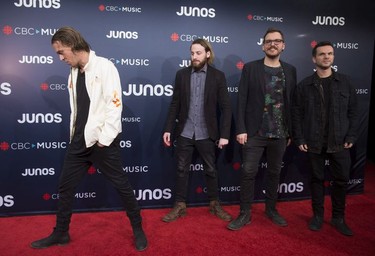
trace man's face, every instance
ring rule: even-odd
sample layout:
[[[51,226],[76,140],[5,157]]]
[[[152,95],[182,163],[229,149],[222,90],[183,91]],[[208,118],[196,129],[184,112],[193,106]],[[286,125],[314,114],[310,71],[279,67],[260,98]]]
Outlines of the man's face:
[[[202,45],[198,44],[193,44],[191,47],[191,62],[194,69],[197,70],[201,69],[206,63],[208,58],[210,57],[210,52],[206,52],[205,48]]]
[[[285,44],[281,35],[279,32],[271,32],[273,33],[268,33],[264,39],[262,49],[265,53],[267,57],[272,58],[278,57],[284,49],[285,48]]]
[[[312,60],[318,68],[323,69],[329,69],[333,63],[334,59],[334,50],[332,46],[328,45],[326,46],[322,46],[317,48],[316,50],[316,54],[317,55],[313,56]]]
[[[72,51],[71,47],[63,45],[60,41],[54,41],[56,42],[52,43],[52,47],[57,54],[58,54],[61,61],[63,61],[72,67],[78,67],[79,59],[77,55]]]

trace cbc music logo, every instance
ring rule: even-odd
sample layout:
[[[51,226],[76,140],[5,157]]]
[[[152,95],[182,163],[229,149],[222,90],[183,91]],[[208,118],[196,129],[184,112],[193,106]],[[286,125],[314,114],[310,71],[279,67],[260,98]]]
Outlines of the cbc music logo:
[[[54,83],[41,83],[43,84],[39,84],[41,85],[39,86],[42,91],[49,91],[47,90],[56,91],[63,91],[67,89],[67,88],[66,84]]]
[[[4,195],[6,196],[0,195],[0,208],[3,207],[12,207],[14,204],[14,196],[12,195]]]
[[[194,34],[179,34],[174,32],[174,33],[171,34],[170,39],[174,42],[180,41],[185,42],[191,42],[195,40],[196,39],[201,38],[206,40],[211,43],[219,43],[228,44],[229,42],[229,38],[228,36],[210,35],[203,35],[199,36]]]
[[[208,8],[202,7],[204,8],[196,7],[181,6],[179,11],[178,11],[175,13],[179,16],[196,17],[209,18],[213,18],[216,16],[214,8]]]
[[[2,30],[4,35],[10,35],[14,34],[20,36],[51,36],[55,34],[55,32],[59,29],[53,28],[42,28],[22,27],[13,27],[9,25],[5,25]]]
[[[0,85],[0,95],[2,95],[6,96],[10,95],[12,91],[11,88],[12,87],[10,83],[8,82],[2,82]]]
[[[269,22],[283,22],[284,17],[278,17],[268,16],[252,14],[248,14],[247,17],[248,20],[251,21]]]
[[[73,196],[78,199],[84,199],[82,200],[89,199],[94,199],[97,197],[97,193],[95,192],[78,192]],[[59,194],[57,193],[46,193],[42,195],[42,199],[46,201],[53,200],[58,200],[59,198]]]
[[[332,42],[334,48],[338,49],[351,50],[358,50],[359,48],[359,43],[357,42]],[[310,44],[313,49],[317,44],[318,42],[315,40],[310,43]]]
[[[158,84],[154,85],[150,84],[128,84],[127,90],[124,90],[123,93],[124,96],[132,96],[130,95],[137,96],[154,96],[158,97],[163,96],[172,96],[173,94],[173,86],[171,85],[164,85]]]
[[[22,8],[20,7],[31,8],[51,9],[50,8],[58,9],[61,7],[60,0],[45,0],[41,1],[33,0],[34,1],[26,0],[18,0],[18,2],[14,2],[14,5],[17,7]]]
[[[242,70],[244,66],[244,62],[242,61],[240,61],[236,63],[236,67],[238,70]]]
[[[345,17],[341,17],[333,16],[335,17],[329,16],[316,16],[314,21],[313,19],[312,24],[314,25],[331,26],[344,26],[345,24]]]
[[[56,141],[48,142],[34,142],[36,143],[30,142],[12,142],[10,143],[5,141],[1,141],[3,142],[0,142],[0,151],[5,151],[12,150],[16,151],[25,150],[42,150],[47,149],[45,150],[56,149],[65,149],[67,146],[67,142],[60,142]]]
[[[150,61],[149,59],[135,58],[123,58],[119,59],[112,58],[108,59],[113,62],[115,65],[128,66],[146,66],[146,67],[150,65]]]
[[[126,13],[141,13],[142,11],[141,7],[129,7],[119,6],[109,5],[105,5],[101,4],[103,5],[99,5],[98,10],[104,12],[104,11],[109,12]]]
[[[142,121],[141,118],[142,117],[122,117],[122,122],[127,123],[140,123]]]

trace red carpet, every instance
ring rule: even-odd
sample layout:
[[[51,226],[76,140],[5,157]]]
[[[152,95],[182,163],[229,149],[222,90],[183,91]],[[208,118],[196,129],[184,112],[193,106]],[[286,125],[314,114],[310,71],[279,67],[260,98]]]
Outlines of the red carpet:
[[[375,255],[375,164],[368,164],[366,171],[365,193],[360,195],[351,195],[347,197],[347,222],[354,232],[354,237],[346,237],[338,233],[334,228],[329,225],[331,205],[330,198],[326,196],[326,206],[325,223],[321,232],[313,232],[307,229],[307,223],[311,215],[310,200],[287,202],[278,203],[279,212],[288,220],[289,226],[284,228],[275,226],[264,215],[264,203],[258,203],[254,205],[252,223],[239,231],[230,231],[226,229],[226,223],[210,215],[207,207],[188,208],[188,215],[173,223],[164,223],[159,219],[171,209],[151,209],[143,210],[144,226],[149,242],[149,248],[143,252],[137,252],[133,245],[133,239],[129,222],[122,212],[78,213],[73,215],[70,233],[72,240],[68,246],[61,247],[57,246],[40,250],[36,250],[29,247],[31,241],[42,238],[51,232],[55,219],[55,215],[16,217],[6,217],[0,218],[0,256],[28,256],[39,255],[63,256],[146,255],[272,255],[278,256],[289,255]],[[238,214],[239,206],[224,206],[234,217]]]

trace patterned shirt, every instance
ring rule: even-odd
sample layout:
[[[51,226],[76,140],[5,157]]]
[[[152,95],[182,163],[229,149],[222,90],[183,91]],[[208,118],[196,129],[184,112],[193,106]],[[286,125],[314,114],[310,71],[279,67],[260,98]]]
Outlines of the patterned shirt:
[[[285,76],[282,67],[270,67],[265,65],[265,101],[262,124],[258,134],[261,136],[271,138],[284,138],[288,137],[288,132],[284,120],[284,98],[285,80]]]

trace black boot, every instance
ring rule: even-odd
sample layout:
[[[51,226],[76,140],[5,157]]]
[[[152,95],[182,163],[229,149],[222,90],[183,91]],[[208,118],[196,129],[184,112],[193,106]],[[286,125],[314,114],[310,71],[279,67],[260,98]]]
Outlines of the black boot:
[[[250,224],[251,220],[251,214],[250,210],[241,210],[239,216],[228,224],[227,227],[228,229],[233,230],[235,230],[233,231],[241,229],[244,226],[248,224]]]
[[[55,227],[52,233],[52,234],[45,238],[32,242],[30,245],[32,248],[39,249],[47,248],[51,246],[56,245],[62,246],[68,244],[70,241],[70,237],[68,231],[62,232],[64,231],[56,231],[56,229]]]
[[[142,226],[138,226],[133,228],[133,232],[135,240],[135,246],[138,251],[142,251],[146,249],[148,245],[148,242],[145,234],[143,230]]]

